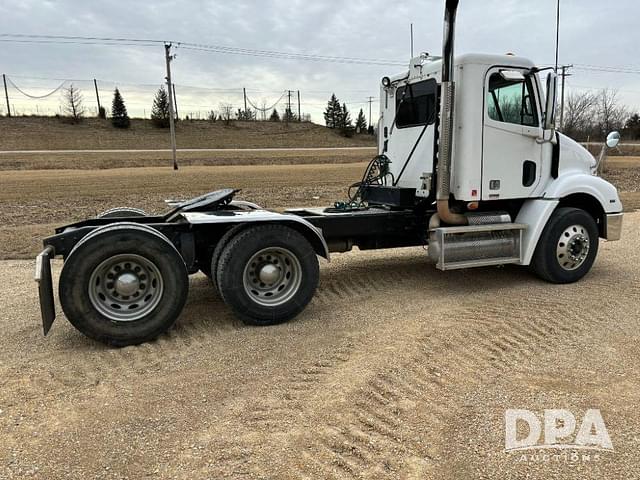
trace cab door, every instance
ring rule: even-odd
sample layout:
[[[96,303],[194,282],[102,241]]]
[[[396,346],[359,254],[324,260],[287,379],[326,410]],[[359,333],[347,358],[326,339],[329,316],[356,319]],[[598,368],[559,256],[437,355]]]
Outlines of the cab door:
[[[483,130],[482,187],[482,200],[514,199],[531,197],[541,179],[542,153],[542,146],[537,140],[542,137],[541,116],[534,75],[526,75],[526,70],[507,68],[492,68],[487,74],[485,81],[485,101]]]

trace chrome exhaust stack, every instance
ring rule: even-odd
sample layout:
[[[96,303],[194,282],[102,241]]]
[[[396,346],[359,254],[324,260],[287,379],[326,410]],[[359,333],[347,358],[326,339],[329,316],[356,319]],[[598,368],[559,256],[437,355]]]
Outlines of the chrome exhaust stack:
[[[459,0],[446,0],[445,8],[442,63],[441,97],[439,159],[437,170],[437,191],[436,198],[438,220],[450,225],[468,225],[468,220],[464,215],[452,212],[449,205],[451,174],[451,165],[453,141],[453,134],[455,99],[455,84],[453,80],[454,70],[454,43],[456,14]]]

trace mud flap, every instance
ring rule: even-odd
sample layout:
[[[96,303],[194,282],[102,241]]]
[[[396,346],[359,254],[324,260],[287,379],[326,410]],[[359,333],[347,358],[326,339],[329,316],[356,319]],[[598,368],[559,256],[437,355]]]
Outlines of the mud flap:
[[[55,311],[51,265],[51,261],[54,255],[54,248],[48,245],[36,258],[36,264],[35,279],[38,284],[39,296],[43,330],[44,335],[47,335],[55,319]]]

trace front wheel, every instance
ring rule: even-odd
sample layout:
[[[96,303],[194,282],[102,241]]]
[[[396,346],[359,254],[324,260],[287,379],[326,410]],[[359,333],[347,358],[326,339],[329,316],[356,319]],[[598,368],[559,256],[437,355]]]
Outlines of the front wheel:
[[[68,320],[80,331],[89,337],[113,346],[123,346],[137,344],[154,339],[171,327],[181,312],[186,300],[188,291],[188,279],[186,267],[180,255],[168,239],[151,227],[135,224],[117,223],[92,232],[80,241],[66,259],[59,282],[59,296],[63,310]]]
[[[591,215],[583,210],[575,208],[564,207],[556,210],[549,220],[538,242],[531,265],[535,273],[543,279],[553,283],[571,283],[579,280],[589,272],[596,258],[599,244],[599,236],[597,224]]]
[[[304,309],[313,296],[319,282],[319,266],[315,251],[305,237],[295,230],[283,225],[264,225],[246,229],[235,235],[223,249],[218,262],[216,274],[216,282],[223,299],[245,323],[255,325],[271,325],[281,323],[294,317]]]

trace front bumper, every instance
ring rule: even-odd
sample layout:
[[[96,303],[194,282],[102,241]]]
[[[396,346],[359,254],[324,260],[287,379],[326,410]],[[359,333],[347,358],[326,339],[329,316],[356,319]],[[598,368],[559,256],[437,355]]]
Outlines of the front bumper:
[[[55,319],[55,310],[52,275],[51,268],[51,261],[54,256],[54,250],[52,246],[47,246],[36,258],[35,280],[38,284],[39,296],[44,335],[47,335]]]
[[[606,217],[605,234],[605,238],[609,241],[615,241],[620,240],[622,233],[623,217],[623,213],[616,213],[614,214],[607,214]]]

